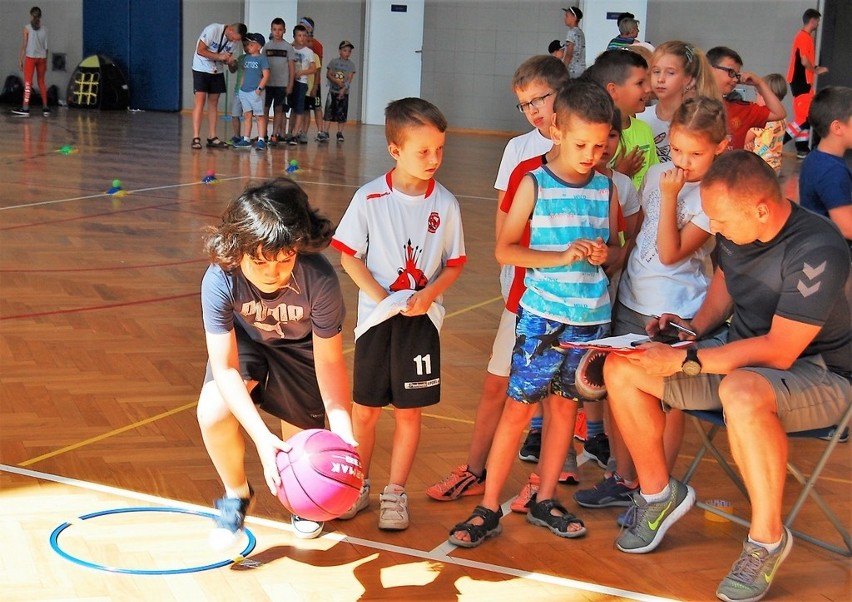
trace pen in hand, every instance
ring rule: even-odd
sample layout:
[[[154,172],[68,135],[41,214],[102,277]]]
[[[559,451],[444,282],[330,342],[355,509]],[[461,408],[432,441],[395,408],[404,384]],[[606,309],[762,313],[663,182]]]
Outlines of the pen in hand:
[[[672,321],[668,321],[668,325],[688,335],[693,337],[697,337],[697,333],[688,328],[685,327]],[[658,320],[662,317],[658,315],[653,315],[652,317]]]

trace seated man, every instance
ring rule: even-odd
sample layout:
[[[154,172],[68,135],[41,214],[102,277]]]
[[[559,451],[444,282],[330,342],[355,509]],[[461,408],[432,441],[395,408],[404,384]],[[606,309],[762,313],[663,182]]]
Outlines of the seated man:
[[[792,535],[782,524],[781,511],[787,452],[786,433],[834,425],[852,398],[852,335],[850,331],[850,254],[843,238],[833,223],[784,199],[772,169],[756,154],[734,150],[719,157],[701,182],[701,201],[716,237],[719,264],[703,304],[691,322],[667,313],[650,330],[663,329],[670,321],[692,329],[701,339],[695,347],[686,350],[657,343],[644,344],[644,353],[625,356],[609,355],[604,370],[611,410],[636,465],[641,491],[634,494],[629,525],[617,539],[617,548],[628,553],[644,553],[656,549],[665,533],[694,504],[695,491],[668,475],[662,437],[665,408],[724,410],[732,453],[748,490],[752,506],[751,527],[742,554],[715,592],[724,601],[761,599],[792,545]]]

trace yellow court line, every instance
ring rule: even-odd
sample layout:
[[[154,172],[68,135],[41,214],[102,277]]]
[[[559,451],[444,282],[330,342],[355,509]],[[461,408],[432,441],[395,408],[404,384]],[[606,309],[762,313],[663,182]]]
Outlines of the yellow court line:
[[[161,419],[181,412],[196,406],[198,402],[194,401],[187,404],[123,427],[108,432],[91,438],[42,455],[18,464],[23,467],[29,466],[36,463],[88,445],[100,441]]]
[[[157,415],[76,443],[25,461],[17,465],[21,467],[26,467],[34,464],[103,440],[181,412],[196,406],[197,402],[192,402]],[[446,318],[454,317],[502,299],[503,298],[499,296],[461,309],[446,315]],[[458,419],[443,417],[448,420],[463,422],[469,422]],[[355,348],[347,348],[344,353],[351,353]],[[431,417],[441,418],[439,415]]]

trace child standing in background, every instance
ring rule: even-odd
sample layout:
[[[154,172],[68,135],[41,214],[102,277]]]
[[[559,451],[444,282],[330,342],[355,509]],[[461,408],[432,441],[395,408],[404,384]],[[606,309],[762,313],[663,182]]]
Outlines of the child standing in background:
[[[648,82],[648,63],[639,53],[621,50],[609,50],[600,54],[587,72],[588,76],[606,90],[621,113],[622,119],[621,145],[613,165],[615,169],[631,177],[636,187],[640,188],[646,172],[650,166],[658,163],[653,134],[649,125],[634,116],[645,110],[645,101],[650,93],[650,86]]]
[[[671,161],[669,135],[670,122],[674,114],[686,98],[701,96],[722,99],[721,95],[710,64],[701,50],[692,44],[680,41],[668,41],[657,47],[650,60],[650,80],[651,88],[658,101],[656,105],[649,107],[642,113],[637,116],[650,125],[653,133],[658,158],[661,163]]]
[[[259,151],[266,151],[265,139],[267,126],[267,119],[265,103],[265,86],[269,79],[269,65],[266,56],[261,52],[265,42],[264,36],[259,33],[248,33],[245,37],[245,49],[248,54],[243,61],[242,83],[239,92],[239,97],[243,110],[242,139],[234,143],[234,149],[250,149],[253,116],[257,116],[258,126],[258,136],[255,148]]]
[[[295,67],[295,51],[290,43],[285,40],[283,36],[286,31],[286,25],[283,19],[279,17],[272,20],[270,38],[264,49],[265,54],[269,62],[270,76],[266,91],[266,100],[265,104],[267,115],[270,107],[274,110],[272,133],[269,138],[270,147],[283,141],[283,134],[286,130],[286,113],[289,109],[287,102],[287,95],[293,86]]]
[[[408,498],[405,489],[420,439],[422,408],[440,402],[440,348],[439,331],[443,321],[442,295],[458,278],[466,260],[459,204],[453,195],[433,179],[442,162],[447,120],[433,104],[418,98],[406,98],[389,103],[385,111],[388,149],[397,167],[358,189],[338,226],[332,245],[341,252],[341,265],[360,289],[355,343],[353,428],[358,441],[365,478],[359,499],[339,518],[348,520],[369,506],[371,461],[375,445],[377,422],[384,406],[393,405],[395,426],[388,484],[380,496],[379,529],[404,531],[409,525]]]
[[[780,174],[782,159],[782,152],[784,136],[786,128],[786,120],[782,118],[774,121],[767,121],[765,128],[751,128],[747,134],[744,148],[753,152],[760,156],[775,170],[776,174]],[[783,76],[777,73],[771,73],[763,79],[780,102],[787,94],[787,83]],[[765,100],[758,91],[755,104],[765,106]]]
[[[20,67],[24,74],[24,88],[23,103],[21,107],[11,112],[17,116],[29,117],[29,107],[32,90],[33,73],[36,72],[37,76],[42,103],[44,116],[49,116],[50,112],[47,99],[47,92],[45,76],[48,50],[47,29],[41,22],[42,11],[38,6],[30,9],[31,22],[23,28],[23,37],[19,61]]]
[[[344,142],[344,137],[342,131],[348,118],[349,95],[353,78],[356,72],[356,66],[350,59],[354,46],[351,42],[345,40],[340,42],[339,49],[339,56],[328,63],[326,77],[329,83],[329,89],[325,109],[324,119],[326,130],[322,139],[318,135],[318,140],[325,141],[329,140],[328,123],[337,123],[337,131],[336,138],[337,142]]]
[[[291,109],[291,116],[289,126],[289,135],[286,142],[290,145],[307,144],[307,137],[306,132],[310,109],[306,105],[306,97],[308,90],[308,76],[316,70],[313,60],[314,53],[308,45],[308,35],[306,27],[301,24],[294,27],[293,34],[293,46],[295,53],[295,81],[287,102]]]

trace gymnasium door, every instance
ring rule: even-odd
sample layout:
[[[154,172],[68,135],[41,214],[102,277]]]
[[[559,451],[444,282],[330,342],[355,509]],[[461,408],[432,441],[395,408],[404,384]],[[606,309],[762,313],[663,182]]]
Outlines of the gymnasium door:
[[[83,42],[84,56],[97,53],[107,55],[119,65],[129,80],[130,94],[130,107],[136,109],[168,111],[180,111],[182,44],[182,15],[181,0],[157,0],[155,10],[149,0],[83,0]]]
[[[391,100],[420,95],[421,65],[424,13],[424,0],[369,0],[366,4],[365,29],[365,43],[362,121],[367,124],[380,125],[384,123],[384,109]]]

